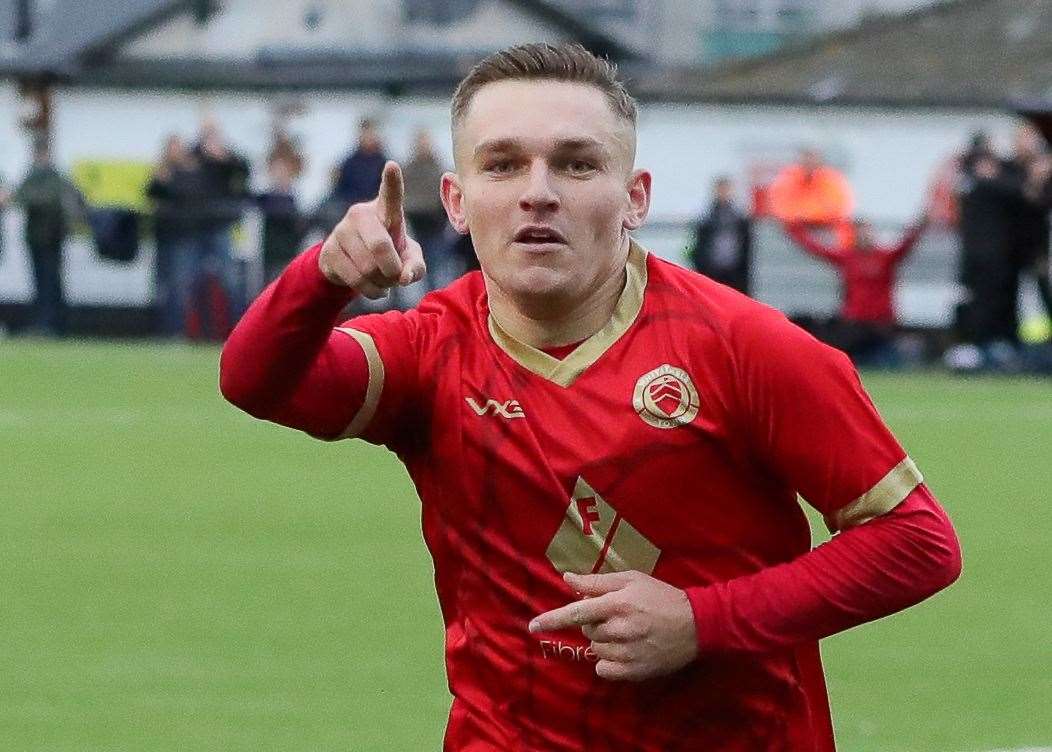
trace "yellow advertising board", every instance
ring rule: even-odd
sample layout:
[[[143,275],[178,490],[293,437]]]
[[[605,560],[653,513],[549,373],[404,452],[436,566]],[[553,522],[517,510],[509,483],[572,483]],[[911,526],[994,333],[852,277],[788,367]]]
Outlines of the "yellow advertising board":
[[[121,159],[80,159],[73,162],[71,171],[72,179],[84,196],[89,205],[95,208],[123,208],[143,212],[147,211],[146,188],[153,168],[149,162]]]

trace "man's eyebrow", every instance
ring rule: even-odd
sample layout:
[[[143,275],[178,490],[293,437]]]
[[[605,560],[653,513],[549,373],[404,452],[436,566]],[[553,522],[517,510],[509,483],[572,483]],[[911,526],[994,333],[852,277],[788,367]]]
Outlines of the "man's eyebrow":
[[[521,147],[519,142],[513,139],[507,138],[493,139],[481,142],[476,146],[473,153],[475,157],[487,151],[513,151]]]
[[[591,149],[598,151],[605,155],[609,151],[606,145],[597,139],[591,138],[571,138],[557,141],[555,150],[560,152],[577,151]]]
[[[602,142],[597,139],[586,137],[568,138],[556,141],[554,151],[559,152],[570,152],[591,149],[598,151],[604,155],[609,153],[608,147]],[[521,150],[522,145],[519,141],[509,138],[502,138],[483,141],[474,148],[474,157],[486,152],[507,152]]]

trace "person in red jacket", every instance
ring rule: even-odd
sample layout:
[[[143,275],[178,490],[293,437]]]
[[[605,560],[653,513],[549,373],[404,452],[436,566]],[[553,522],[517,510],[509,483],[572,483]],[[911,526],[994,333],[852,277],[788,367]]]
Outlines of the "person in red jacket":
[[[842,294],[839,316],[830,338],[833,344],[848,353],[856,363],[882,360],[891,346],[898,324],[894,303],[894,288],[898,267],[913,250],[928,224],[928,219],[926,214],[910,227],[897,243],[890,246],[878,244],[871,224],[864,220],[856,220],[850,242],[831,245],[818,240],[806,223],[787,223],[786,231],[790,238],[808,253],[835,266],[840,274]]]

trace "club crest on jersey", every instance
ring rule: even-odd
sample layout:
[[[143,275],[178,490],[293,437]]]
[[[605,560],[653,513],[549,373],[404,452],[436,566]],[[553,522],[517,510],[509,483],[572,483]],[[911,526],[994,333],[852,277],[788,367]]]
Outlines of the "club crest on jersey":
[[[698,393],[691,378],[683,369],[668,364],[664,364],[640,377],[636,383],[633,396],[633,407],[642,420],[653,427],[664,429],[670,429],[689,424],[697,416],[700,406]]]

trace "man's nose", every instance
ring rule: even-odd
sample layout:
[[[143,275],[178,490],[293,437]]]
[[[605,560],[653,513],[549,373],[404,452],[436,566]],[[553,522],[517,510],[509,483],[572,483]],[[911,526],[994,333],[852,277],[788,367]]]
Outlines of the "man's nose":
[[[520,208],[525,211],[535,212],[540,211],[553,211],[559,207],[560,199],[552,184],[551,175],[547,165],[541,164],[533,164],[530,169],[528,176],[528,182],[520,199]]]

